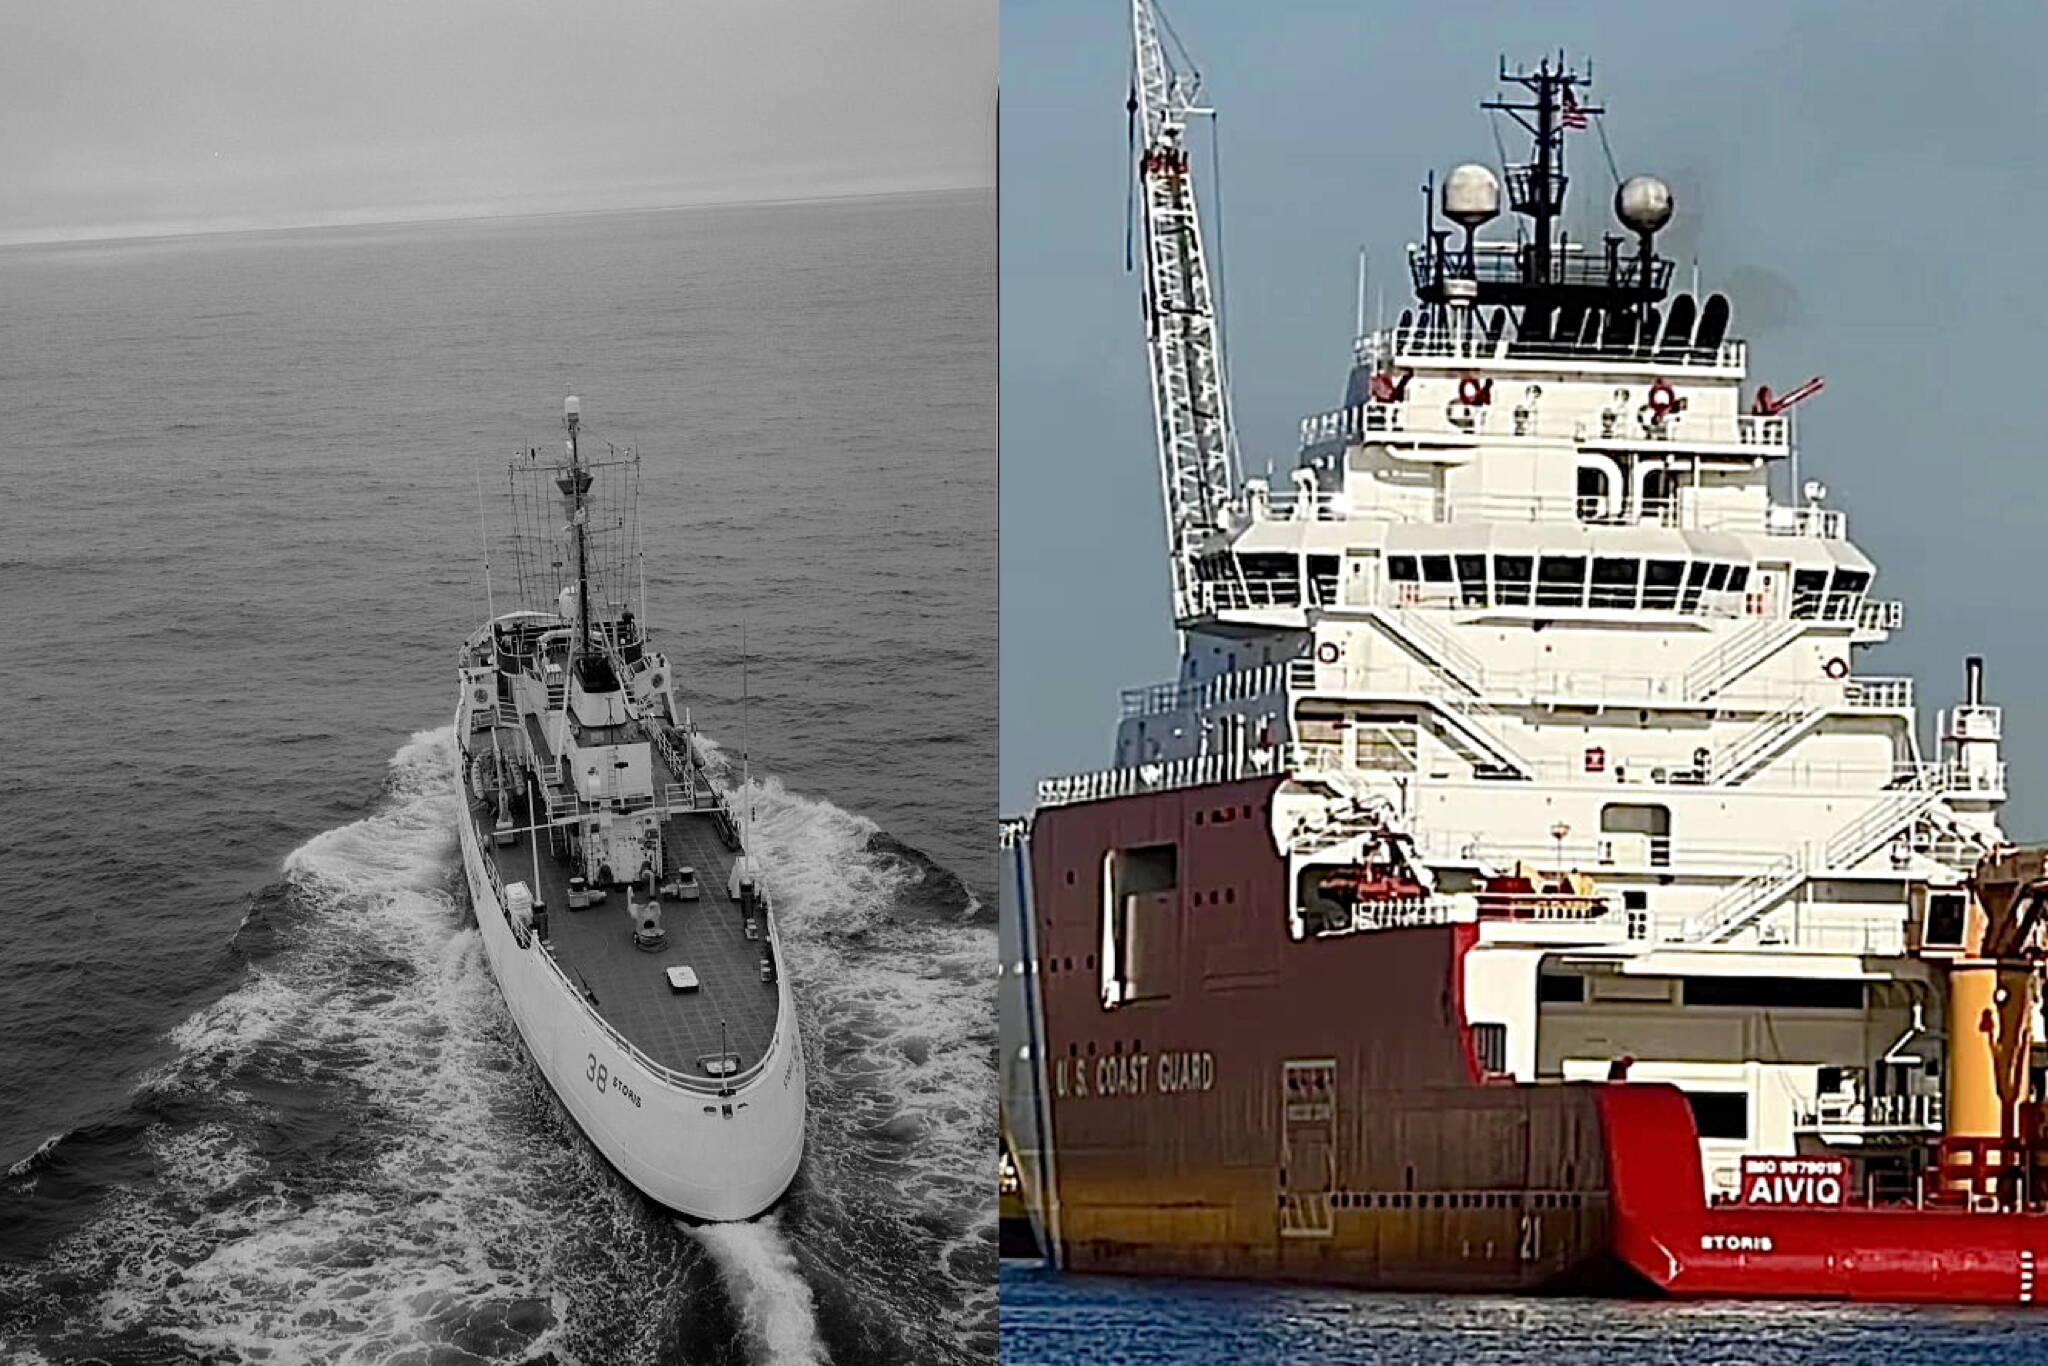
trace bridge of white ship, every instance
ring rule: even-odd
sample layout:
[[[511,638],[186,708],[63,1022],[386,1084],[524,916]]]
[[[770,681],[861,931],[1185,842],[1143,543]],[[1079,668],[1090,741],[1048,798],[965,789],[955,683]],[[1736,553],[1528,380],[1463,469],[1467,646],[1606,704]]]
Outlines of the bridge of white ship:
[[[1444,609],[1655,612],[1694,616],[1765,616],[1854,623],[1860,619],[1875,572],[1871,562],[1845,541],[1804,538],[1773,541],[1760,551],[1741,535],[1651,527],[1587,526],[1572,534],[1560,528],[1509,521],[1439,525],[1368,525],[1341,554],[1264,547],[1248,536],[1235,551],[1205,555],[1196,561],[1197,582],[1219,609],[1412,607]]]
[[[580,867],[571,832],[549,822],[549,803],[567,800],[561,793],[509,797],[510,830],[498,828],[496,804],[469,785],[471,815],[497,884],[528,883],[545,910],[542,946],[605,1022],[655,1065],[708,1083],[743,1074],[763,1060],[774,1038],[778,1012],[777,966],[767,934],[765,905],[744,905],[727,890],[741,848],[731,816],[702,776],[676,772],[689,763],[674,746],[645,734],[636,723],[606,738],[608,743],[650,742],[654,808],[659,818],[661,865],[657,877],[664,943],[650,950],[635,939],[647,897],[637,885],[589,890],[594,903],[578,909],[570,880]],[[492,719],[500,747],[516,750],[521,735],[508,720]],[[685,966],[695,974],[696,988],[678,992],[668,977],[668,969]],[[495,739],[489,727],[471,736],[470,753],[489,756]],[[542,734],[534,751],[546,768],[549,751]],[[688,900],[684,868],[693,872],[697,896]],[[649,799],[623,804],[644,810]]]

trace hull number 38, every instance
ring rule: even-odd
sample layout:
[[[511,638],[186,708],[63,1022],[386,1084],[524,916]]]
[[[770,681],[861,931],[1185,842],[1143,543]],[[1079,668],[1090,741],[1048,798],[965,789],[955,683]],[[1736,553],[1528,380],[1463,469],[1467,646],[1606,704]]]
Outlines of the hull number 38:
[[[594,1054],[587,1054],[586,1078],[601,1093],[613,1090],[628,1100],[638,1109],[642,1103],[640,1097],[619,1077],[609,1074],[606,1066],[597,1061]]]

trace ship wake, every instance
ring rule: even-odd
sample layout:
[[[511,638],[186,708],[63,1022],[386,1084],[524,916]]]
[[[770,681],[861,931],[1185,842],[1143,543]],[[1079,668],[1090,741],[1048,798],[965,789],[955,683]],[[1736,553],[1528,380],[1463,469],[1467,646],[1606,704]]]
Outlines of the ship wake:
[[[0,1336],[31,1321],[49,1359],[174,1359],[259,1351],[267,1361],[630,1362],[673,1359],[815,1362],[918,1361],[980,1360],[994,1355],[992,934],[942,877],[848,812],[761,781],[754,791],[756,849],[778,906],[803,1020],[811,1093],[805,1164],[797,1185],[769,1220],[679,1235],[584,1143],[525,1057],[467,913],[453,828],[458,801],[452,731],[419,732],[393,755],[383,791],[366,816],[315,836],[286,857],[281,881],[255,895],[233,945],[247,969],[231,990],[172,1029],[168,1056],[104,1129],[144,1155],[149,1176],[111,1188],[39,1264],[0,1269]],[[23,1184],[85,1140],[62,1135],[8,1179]]]
[[[456,798],[451,731],[420,732],[392,757],[384,793],[369,816],[313,837],[285,859],[283,882],[258,895],[235,942],[253,961],[239,985],[171,1031],[172,1057],[142,1082],[130,1105],[153,1178],[113,1192],[85,1226],[59,1243],[33,1284],[0,1285],[0,1302],[35,1303],[63,1294],[65,1326],[45,1340],[64,1359],[77,1352],[150,1359],[259,1351],[275,1363],[390,1360],[521,1361],[550,1352],[565,1361],[650,1359],[681,1267],[675,1243],[566,1128],[523,1057],[461,903],[452,823]]]
[[[888,1358],[927,1361],[988,1360],[996,1351],[995,1068],[995,936],[972,895],[950,873],[878,831],[875,822],[757,775],[753,778],[749,841],[775,902],[794,978],[811,1082],[804,1172],[782,1211],[781,1232],[802,1258],[829,1341],[891,1342]],[[750,806],[727,755],[707,741],[703,748],[743,816]]]
[[[824,1366],[830,1359],[818,1336],[812,1292],[800,1270],[795,1253],[783,1238],[776,1217],[772,1214],[751,1222],[682,1226],[702,1244],[717,1265],[726,1290],[734,1305],[748,1342],[750,1359],[758,1366]]]

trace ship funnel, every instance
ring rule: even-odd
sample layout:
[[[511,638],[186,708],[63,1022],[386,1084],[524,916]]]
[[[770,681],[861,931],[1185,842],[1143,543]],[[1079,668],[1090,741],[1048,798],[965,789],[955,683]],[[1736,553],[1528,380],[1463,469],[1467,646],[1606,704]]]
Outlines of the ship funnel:
[[[1966,656],[1965,667],[1965,704],[1974,707],[1982,704],[1983,682],[1983,656]]]
[[[1441,208],[1446,217],[1471,231],[1498,216],[1501,205],[1501,185],[1494,173],[1484,165],[1468,163],[1454,168],[1445,179],[1441,192]]]

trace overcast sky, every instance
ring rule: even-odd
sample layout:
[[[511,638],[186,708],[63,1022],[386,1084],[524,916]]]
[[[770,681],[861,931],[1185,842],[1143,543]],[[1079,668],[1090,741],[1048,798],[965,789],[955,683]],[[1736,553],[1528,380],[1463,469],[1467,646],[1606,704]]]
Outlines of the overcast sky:
[[[1822,477],[1880,570],[1875,592],[1906,602],[1905,632],[1858,663],[1859,673],[1915,673],[1928,736],[1934,709],[1954,702],[1965,651],[1988,655],[1990,701],[2004,703],[2014,790],[2008,829],[2048,836],[2048,607],[2040,532],[2048,507],[2040,360],[2048,327],[2048,273],[2031,263],[2035,225],[2048,218],[2039,55],[2048,36],[2048,11],[2015,4],[1962,7],[1799,0],[1713,5],[1584,0],[1562,5],[1503,0],[1419,9],[1325,1],[1165,0],[1221,114],[1222,221],[1210,220],[1212,250],[1220,244],[1233,393],[1247,465],[1292,468],[1297,419],[1340,402],[1353,315],[1355,251],[1365,244],[1397,309],[1403,244],[1418,235],[1422,178],[1465,160],[1499,161],[1479,99],[1492,95],[1498,55],[1530,60],[1561,47],[1590,56],[1620,174],[1655,171],[1674,183],[1679,214],[1662,245],[1734,301],[1734,331],[1753,340],[1751,379],[1782,388],[1825,373],[1829,388],[1802,410],[1803,473]],[[1176,665],[1136,278],[1124,273],[1126,6],[1110,0],[1018,0],[1002,12],[1002,807],[1025,811],[1037,776],[1109,764],[1118,687],[1173,677]],[[1613,183],[1595,134],[1572,134],[1573,234],[1603,230]]]
[[[996,0],[163,0],[0,0],[7,40],[0,44],[0,241],[952,188],[993,183]]]

